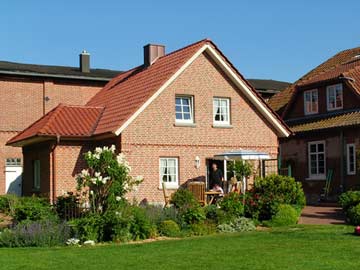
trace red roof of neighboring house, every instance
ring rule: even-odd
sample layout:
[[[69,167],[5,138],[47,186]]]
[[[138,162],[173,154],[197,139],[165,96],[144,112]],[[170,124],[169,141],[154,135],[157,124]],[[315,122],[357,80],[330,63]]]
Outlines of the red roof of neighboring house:
[[[36,137],[54,137],[58,136],[73,137],[87,137],[91,136],[103,111],[103,108],[99,107],[83,106],[71,106],[60,104],[37,121],[8,141],[7,144],[13,144],[20,141]]]
[[[272,109],[280,114],[283,113],[285,108],[291,99],[295,91],[297,85],[304,84],[312,80],[321,80],[320,76],[329,77],[333,76],[332,72],[336,72],[337,69],[341,70],[343,65],[345,69],[349,69],[353,64],[351,63],[359,62],[358,57],[360,54],[360,47],[351,49],[345,50],[338,53],[312,70],[297,81],[293,84],[281,92],[275,95],[270,99],[268,103]]]
[[[262,99],[256,91],[232,65],[216,46],[209,39],[205,39],[158,58],[154,63],[149,66],[139,66],[120,74],[112,80],[101,90],[84,106],[60,106],[46,115],[8,142],[10,144],[35,136],[57,134],[63,136],[95,136],[107,133],[117,134],[119,128],[123,126],[162,87],[198,52],[206,45],[215,50],[219,56],[236,75],[241,78],[242,82],[247,85],[256,100],[262,107],[275,123],[280,126],[285,133],[292,133],[285,124],[271,109]],[[73,108],[77,108],[78,112],[68,113]]]

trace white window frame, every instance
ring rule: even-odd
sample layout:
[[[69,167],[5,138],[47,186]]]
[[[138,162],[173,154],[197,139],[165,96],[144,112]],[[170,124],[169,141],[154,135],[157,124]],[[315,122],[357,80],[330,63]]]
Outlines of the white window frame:
[[[318,112],[318,108],[319,104],[318,99],[318,89],[314,89],[310,90],[304,91],[304,114],[306,115],[317,114]],[[310,95],[310,111],[307,111],[307,103],[306,96],[309,95]],[[314,94],[316,95],[316,110],[314,110],[313,105],[312,99]]]
[[[162,185],[163,181],[162,178],[163,178],[161,162],[163,160],[175,160],[175,164],[176,168],[175,171],[176,175],[176,178],[174,182],[164,182],[167,189],[177,189],[179,186],[179,174],[178,157],[160,157],[159,160],[159,188],[162,189]]]
[[[350,143],[352,144],[347,144],[346,147],[347,166],[347,174],[350,175],[355,175],[356,173],[356,147],[354,143]],[[354,170],[351,170],[350,165],[350,156],[351,152],[353,154],[354,164]],[[352,147],[352,151],[350,150]]]
[[[336,85],[331,85],[326,87],[327,99],[327,110],[330,111],[342,109],[344,105],[343,92],[343,88],[342,84],[334,84]],[[334,91],[335,102],[335,106],[334,108],[330,108],[330,92],[333,91]],[[336,101],[336,91],[339,91],[337,90],[341,91],[341,106],[337,106]],[[337,88],[338,87],[340,88]]]
[[[214,97],[213,100],[213,125],[216,126],[229,126],[231,121],[230,117],[231,113],[230,109],[230,98],[220,97]],[[227,111],[227,119],[228,120],[222,121],[215,120],[216,114],[215,101],[226,101]]]
[[[21,166],[21,158],[6,158],[5,163],[6,166],[10,167],[14,167]]]
[[[40,190],[41,184],[41,166],[40,161],[38,158],[37,160],[33,160],[33,186],[34,190]]]
[[[176,95],[175,97],[175,122],[178,123],[186,123],[190,124],[194,123],[194,107],[193,96],[181,95]],[[180,112],[177,112],[176,109],[176,105],[177,107],[176,100],[178,98],[183,99],[187,99],[189,100],[190,118],[191,119],[178,119],[176,118],[176,114]],[[184,118],[184,115],[182,101],[181,103],[181,110],[182,118]]]
[[[308,142],[308,168],[309,180],[325,180],[326,178],[326,146],[325,141],[311,141],[313,142]],[[311,154],[316,154],[317,156],[317,173],[315,174],[314,175],[311,171]],[[324,173],[321,173],[321,174],[318,172],[319,168],[318,163],[319,162],[318,157],[319,154],[323,154],[324,156]],[[323,144],[323,152],[319,152],[317,151],[313,153],[312,151],[311,153],[311,145],[317,145],[319,144]]]

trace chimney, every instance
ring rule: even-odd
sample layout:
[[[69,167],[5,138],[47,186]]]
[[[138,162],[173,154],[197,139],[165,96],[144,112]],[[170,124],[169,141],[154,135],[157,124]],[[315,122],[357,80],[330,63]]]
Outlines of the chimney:
[[[144,46],[144,65],[147,67],[153,64],[157,59],[158,58],[165,55],[165,47],[166,46],[162,45],[149,44]]]
[[[79,54],[80,67],[80,71],[84,73],[89,73],[90,71],[90,54],[85,50],[84,49],[80,55]]]

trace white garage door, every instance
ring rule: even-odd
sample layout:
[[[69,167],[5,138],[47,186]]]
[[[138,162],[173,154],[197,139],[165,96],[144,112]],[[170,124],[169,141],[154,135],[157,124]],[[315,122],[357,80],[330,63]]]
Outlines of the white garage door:
[[[5,171],[6,191],[7,194],[15,194],[19,196],[21,196],[22,190],[22,172],[21,159],[19,158],[7,158],[6,161]]]

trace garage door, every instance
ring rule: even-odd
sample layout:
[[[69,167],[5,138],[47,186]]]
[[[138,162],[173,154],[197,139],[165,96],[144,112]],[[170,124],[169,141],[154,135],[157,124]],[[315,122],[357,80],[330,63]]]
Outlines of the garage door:
[[[8,158],[7,160],[6,158],[5,173],[5,179],[6,183],[5,190],[7,194],[15,194],[19,196],[21,196],[22,190],[22,170],[21,159],[19,158]]]

